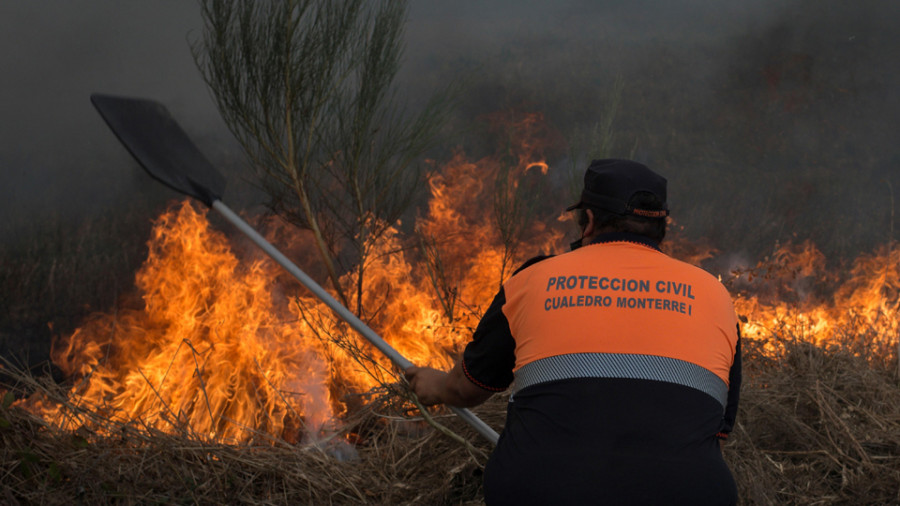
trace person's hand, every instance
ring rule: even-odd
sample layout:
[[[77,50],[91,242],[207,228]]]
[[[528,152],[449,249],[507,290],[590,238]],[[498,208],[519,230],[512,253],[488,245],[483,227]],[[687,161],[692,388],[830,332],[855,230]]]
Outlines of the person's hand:
[[[447,387],[448,373],[433,368],[412,366],[405,370],[404,374],[409,383],[411,388],[423,405],[429,406],[446,402],[444,393]]]

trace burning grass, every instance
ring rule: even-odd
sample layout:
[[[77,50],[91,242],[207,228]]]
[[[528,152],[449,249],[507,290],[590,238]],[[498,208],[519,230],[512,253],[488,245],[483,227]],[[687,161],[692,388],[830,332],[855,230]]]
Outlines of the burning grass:
[[[264,444],[219,444],[197,439],[187,429],[179,433],[163,432],[133,421],[128,423],[107,419],[72,404],[66,391],[55,384],[20,373],[16,389],[37,392],[67,409],[90,417],[105,435],[84,429],[73,432],[59,429],[11,403],[12,393],[7,394],[0,416],[0,473],[4,476],[0,500],[10,503],[70,504],[73,499],[90,504],[112,503],[213,504],[452,504],[479,503],[481,470],[490,448],[452,416],[440,421],[468,438],[476,445],[468,449],[425,424],[421,419],[405,417],[389,396],[379,396],[345,421],[345,430],[331,438],[302,445],[271,438]],[[486,404],[482,417],[496,427],[502,423],[503,399]]]
[[[88,503],[142,503],[479,504],[481,500],[481,471],[491,448],[459,420],[437,410],[440,422],[472,444],[468,447],[423,422],[403,399],[396,385],[382,384],[337,398],[344,409],[333,432],[294,437],[283,429],[273,434],[261,426],[241,429],[250,436],[224,442],[188,423],[189,417],[169,417],[165,424],[145,415],[123,417],[105,405],[88,405],[76,394],[78,382],[93,373],[88,370],[61,385],[6,367],[9,389],[0,412],[1,500],[11,503],[69,504],[73,498]],[[768,260],[730,280],[744,331],[744,385],[737,427],[724,453],[735,474],[744,504],[887,504],[900,502],[900,372],[897,333],[900,253],[891,246],[861,257],[842,274],[825,274],[824,259],[810,244],[781,246]],[[497,396],[475,412],[496,429],[502,428],[505,414],[505,396]],[[13,397],[26,397],[33,404],[56,407],[39,418],[12,402]],[[180,413],[172,401],[158,399],[157,412]],[[269,381],[255,382],[258,389],[273,388]],[[117,332],[123,332],[127,320],[122,313]],[[673,252],[691,252],[675,242]],[[195,385],[199,398],[204,398],[204,387]],[[187,368],[197,374],[202,369],[195,365]],[[259,370],[262,359],[252,362]]]
[[[8,390],[0,417],[2,500],[12,503],[172,503],[457,504],[481,502],[480,474],[490,448],[457,418],[434,412],[450,431],[442,432],[418,418],[389,364],[372,352],[316,301],[288,288],[272,265],[234,252],[237,247],[189,204],[181,204],[156,221],[147,261],[135,276],[140,295],[111,314],[97,314],[54,344],[53,361],[68,377],[63,385],[6,367]],[[897,345],[900,328],[900,251],[888,245],[834,275],[826,271],[824,257],[809,243],[779,247],[769,258],[729,280],[744,334],[744,386],[737,428],[725,451],[746,504],[892,503],[900,501],[900,379]],[[414,239],[392,229],[367,267],[366,290],[359,292],[363,319],[412,362],[447,368],[469,337],[485,304],[514,266],[539,251],[554,252],[565,235],[561,224],[517,203],[536,193],[548,169],[532,152],[513,152],[471,163],[460,154],[430,180],[431,201],[416,222]],[[678,240],[677,233],[665,245],[670,255],[697,263],[707,260],[712,250]],[[497,430],[504,426],[505,398],[498,395],[476,412]]]
[[[404,417],[390,396],[377,396],[346,421],[344,430],[332,440],[309,444],[292,444],[277,439],[263,445],[211,443],[197,440],[186,433],[174,434],[110,420],[95,420],[108,426],[108,435],[59,429],[6,401],[0,414],[0,471],[3,477],[0,498],[9,503],[69,504],[73,498],[87,503],[400,504],[481,504],[481,472],[489,446],[454,417],[441,418],[441,422],[469,438],[476,450],[467,449],[419,420]],[[900,502],[900,382],[895,365],[874,365],[849,347],[838,344],[823,346],[778,335],[778,354],[773,354],[765,340],[746,340],[744,350],[745,378],[739,422],[725,452],[745,504],[887,504]],[[54,383],[19,374],[17,389],[34,390],[74,409],[64,391]],[[506,397],[497,396],[475,411],[492,426],[502,428]],[[354,440],[356,457],[344,444]]]
[[[468,448],[423,422],[402,400],[401,389],[380,387],[342,399],[347,408],[336,433],[298,442],[258,431],[243,442],[227,444],[204,438],[188,425],[158,428],[140,418],[123,420],[80,406],[70,387],[8,369],[7,376],[15,379],[10,392],[60,406],[61,419],[78,420],[78,424],[53,424],[12,404],[12,396],[5,397],[0,418],[2,499],[11,503],[68,504],[74,497],[88,503],[182,503],[481,504],[481,471],[491,448],[460,421],[437,410],[440,422],[472,443]],[[898,362],[896,305],[900,299],[897,250],[889,247],[859,258],[842,276],[824,274],[823,258],[809,245],[786,245],[762,263],[731,281],[744,331],[744,383],[738,424],[725,451],[745,504],[890,504],[900,502],[900,366]],[[501,394],[475,412],[497,430],[503,426],[506,399]]]

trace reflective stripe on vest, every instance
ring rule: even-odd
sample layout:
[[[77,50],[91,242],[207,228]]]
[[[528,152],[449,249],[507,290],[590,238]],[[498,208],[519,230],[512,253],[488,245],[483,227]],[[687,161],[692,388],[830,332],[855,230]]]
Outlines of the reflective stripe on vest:
[[[515,374],[514,392],[518,392],[530,386],[557,380],[583,378],[616,378],[652,380],[678,384],[699,390],[711,396],[725,408],[727,400],[728,386],[714,373],[700,366],[678,359],[647,355],[611,353],[574,353],[543,358],[527,364],[518,369]]]

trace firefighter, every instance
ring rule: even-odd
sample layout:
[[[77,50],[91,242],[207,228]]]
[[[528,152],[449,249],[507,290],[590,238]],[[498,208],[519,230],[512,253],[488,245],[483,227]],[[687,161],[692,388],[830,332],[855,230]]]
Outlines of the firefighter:
[[[734,504],[737,500],[736,484],[719,447],[734,427],[741,379],[740,341],[732,299],[715,277],[700,269],[667,256],[658,248],[666,233],[667,180],[644,165],[630,160],[594,160],[586,171],[581,199],[567,210],[577,212],[582,234],[569,253],[529,260],[506,281],[480,321],[460,360],[449,373],[426,367],[411,367],[404,372],[416,396],[426,405],[475,406],[512,386],[504,431],[483,472],[486,504]]]

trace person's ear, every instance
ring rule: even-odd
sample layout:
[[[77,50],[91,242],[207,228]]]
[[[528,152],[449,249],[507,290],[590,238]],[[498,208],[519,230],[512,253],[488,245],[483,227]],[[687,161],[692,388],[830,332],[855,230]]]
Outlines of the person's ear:
[[[591,235],[595,232],[595,220],[591,209],[584,209],[586,214],[588,222],[584,228],[582,233],[582,237],[587,237]]]

